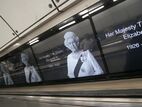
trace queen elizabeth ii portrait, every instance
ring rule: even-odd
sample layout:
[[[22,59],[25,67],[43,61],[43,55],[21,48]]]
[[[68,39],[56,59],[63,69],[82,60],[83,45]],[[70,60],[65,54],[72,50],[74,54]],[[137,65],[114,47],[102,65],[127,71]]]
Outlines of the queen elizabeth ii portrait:
[[[67,56],[67,63],[68,73],[68,77],[71,78],[84,77],[89,76],[100,75],[104,73],[102,69],[95,58],[89,50],[85,50],[85,51],[80,49],[79,46],[79,38],[74,32],[68,31],[70,32],[66,32],[64,36],[64,43],[65,47],[67,47],[70,51],[71,49],[71,53]]]
[[[26,80],[27,83],[40,82],[43,80],[41,78],[34,66],[29,63],[29,56],[27,54],[23,53],[21,53],[21,60],[22,62],[25,66],[24,70],[25,74]]]

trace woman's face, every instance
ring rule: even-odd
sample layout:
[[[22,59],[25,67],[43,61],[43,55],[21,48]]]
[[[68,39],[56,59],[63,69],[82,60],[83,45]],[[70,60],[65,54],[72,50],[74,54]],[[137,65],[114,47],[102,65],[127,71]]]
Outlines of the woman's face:
[[[9,61],[6,62],[6,67],[9,69],[7,70],[14,71],[14,64]]]
[[[22,53],[21,56],[21,60],[23,63],[23,64],[27,65],[28,63],[28,61],[29,59],[27,55]]]
[[[67,43],[67,48],[71,50],[73,52],[79,51],[78,50],[78,43],[76,42],[74,38],[68,38]]]

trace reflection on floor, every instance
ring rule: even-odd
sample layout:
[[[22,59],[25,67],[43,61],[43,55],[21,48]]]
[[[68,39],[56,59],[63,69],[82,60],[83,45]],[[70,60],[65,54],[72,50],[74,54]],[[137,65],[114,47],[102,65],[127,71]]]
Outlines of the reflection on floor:
[[[142,107],[142,99],[140,98],[94,98],[76,97],[55,97],[37,96],[13,96],[11,95],[7,96],[1,95],[0,98],[0,107]]]

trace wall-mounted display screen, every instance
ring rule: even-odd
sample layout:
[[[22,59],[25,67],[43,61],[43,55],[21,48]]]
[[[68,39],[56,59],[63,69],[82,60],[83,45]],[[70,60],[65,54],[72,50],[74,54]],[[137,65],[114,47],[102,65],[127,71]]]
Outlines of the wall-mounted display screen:
[[[39,42],[39,43],[32,46],[33,50],[34,51],[37,58],[39,67],[41,70],[41,72],[45,81],[50,80],[56,80],[70,78],[74,78],[91,76],[100,75],[105,73],[105,71],[98,47],[96,43],[95,39],[89,20],[86,20],[80,23],[79,23],[52,36],[43,41]]]
[[[0,63],[1,84],[4,85],[10,85],[21,84],[37,82],[41,82],[42,80],[39,73],[38,67],[36,65],[35,60],[32,53],[30,48],[27,49],[10,55],[9,56],[9,57],[2,61]]]
[[[8,85],[12,85],[21,83],[25,83],[24,80],[24,76],[22,64],[20,60],[19,53],[15,53],[15,55],[10,56],[4,60],[0,62],[0,67],[1,75],[3,82],[3,84]]]
[[[122,72],[127,71],[138,71],[142,70],[141,61],[142,63],[142,53],[141,55],[142,49],[142,19],[141,6],[142,2],[141,0],[137,0],[131,1],[127,0],[117,5],[98,14],[92,17],[95,25],[96,30],[98,34],[99,35],[97,35],[101,43],[103,51],[109,70],[110,73]]]

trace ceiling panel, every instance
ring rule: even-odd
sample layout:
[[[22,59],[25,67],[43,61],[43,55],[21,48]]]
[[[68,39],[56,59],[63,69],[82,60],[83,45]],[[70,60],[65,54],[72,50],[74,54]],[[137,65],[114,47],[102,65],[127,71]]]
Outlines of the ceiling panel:
[[[70,6],[76,3],[77,2],[82,1],[80,0],[54,0],[55,3],[59,9],[61,11]]]
[[[47,15],[55,9],[55,7],[52,2],[51,0],[0,0],[0,14],[11,26],[14,30],[18,32],[17,34],[19,34],[26,30],[26,29],[30,27],[42,18]]]
[[[13,32],[10,28],[4,21],[0,16],[0,48],[2,48],[2,46],[3,46],[11,40],[15,38],[16,36],[17,35],[13,35]]]

